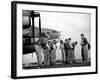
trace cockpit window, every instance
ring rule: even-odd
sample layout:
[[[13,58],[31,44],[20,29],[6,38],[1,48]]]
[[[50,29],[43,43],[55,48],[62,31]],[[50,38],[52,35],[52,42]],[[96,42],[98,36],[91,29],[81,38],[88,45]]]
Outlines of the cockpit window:
[[[54,30],[51,32],[56,33],[56,31]]]
[[[48,34],[49,34],[49,32],[45,32]]]

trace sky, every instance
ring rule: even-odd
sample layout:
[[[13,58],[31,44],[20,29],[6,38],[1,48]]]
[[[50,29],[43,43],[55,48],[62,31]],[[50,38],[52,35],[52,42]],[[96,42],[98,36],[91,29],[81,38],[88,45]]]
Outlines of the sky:
[[[80,39],[81,41],[80,37],[80,34],[83,33],[86,37],[89,43],[90,41],[91,43],[90,37],[91,39],[90,35],[91,37],[91,24],[90,26],[91,22],[91,16],[90,14],[82,13],[75,13],[65,12],[67,13],[60,12],[62,13],[58,12],[49,12],[37,11],[40,13],[41,19],[41,28],[45,28],[52,29],[59,31],[61,34],[61,39],[64,40],[65,40],[65,39],[70,37],[72,39],[72,43],[73,41],[77,41],[78,43],[78,44],[75,49],[75,58],[77,59],[81,59],[81,52]],[[29,55],[23,55],[23,62],[38,61],[36,60],[36,56],[34,53],[33,57],[34,56],[33,60],[34,59],[33,61],[30,53]],[[38,26],[38,19],[35,19],[35,25]],[[61,59],[61,55],[60,57],[58,53],[57,55],[57,59]],[[88,56],[90,57],[90,53],[91,55],[90,51]]]

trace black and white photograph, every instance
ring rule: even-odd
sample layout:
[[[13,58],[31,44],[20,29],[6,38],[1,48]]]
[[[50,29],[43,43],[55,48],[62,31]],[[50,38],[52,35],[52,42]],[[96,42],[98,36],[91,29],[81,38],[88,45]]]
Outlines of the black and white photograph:
[[[22,58],[23,62],[23,69],[33,69],[50,68],[69,67],[74,67],[87,66],[91,66],[91,29],[90,21],[91,19],[91,15],[88,13],[82,13],[60,12],[53,12],[47,11],[49,12],[44,11],[26,10],[22,10],[23,34],[23,54]]]
[[[97,73],[97,8],[96,6],[80,5],[72,5],[45,3],[25,2],[19,2],[15,1],[13,2],[12,3],[12,51],[12,77],[15,78],[27,78],[32,77],[32,78],[36,77],[57,76],[75,75],[82,74],[93,74]]]

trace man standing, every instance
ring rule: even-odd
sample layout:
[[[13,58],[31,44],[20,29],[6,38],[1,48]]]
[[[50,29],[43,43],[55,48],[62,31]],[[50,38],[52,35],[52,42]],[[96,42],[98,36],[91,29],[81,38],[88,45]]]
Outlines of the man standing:
[[[64,47],[65,51],[66,63],[67,64],[69,62],[67,62],[68,50],[68,41],[69,40],[65,39]]]
[[[56,40],[54,40],[52,41],[53,47],[53,49],[51,54],[51,58],[52,64],[55,64],[56,60],[56,48],[57,50]]]
[[[60,47],[62,54],[62,59],[63,63],[66,63],[66,59],[65,54],[64,44],[62,40],[60,40]]]
[[[48,66],[49,64],[49,50],[47,46],[47,37],[45,33],[41,33],[40,37],[41,43],[41,48],[43,52],[44,56],[44,66]]]
[[[78,43],[77,41],[74,42],[70,45],[72,45],[73,55],[73,63],[75,63],[75,48]]]
[[[42,65],[42,60],[41,47],[41,43],[39,39],[35,46],[37,57],[38,62],[38,66],[41,67]]]
[[[88,43],[88,42],[84,35],[84,34],[79,35],[81,36],[81,50],[82,60],[85,64],[87,62],[88,56],[88,45],[87,47]]]
[[[73,47],[71,42],[71,38],[68,38],[68,50],[67,61],[69,64],[73,64],[74,58],[74,54]]]

